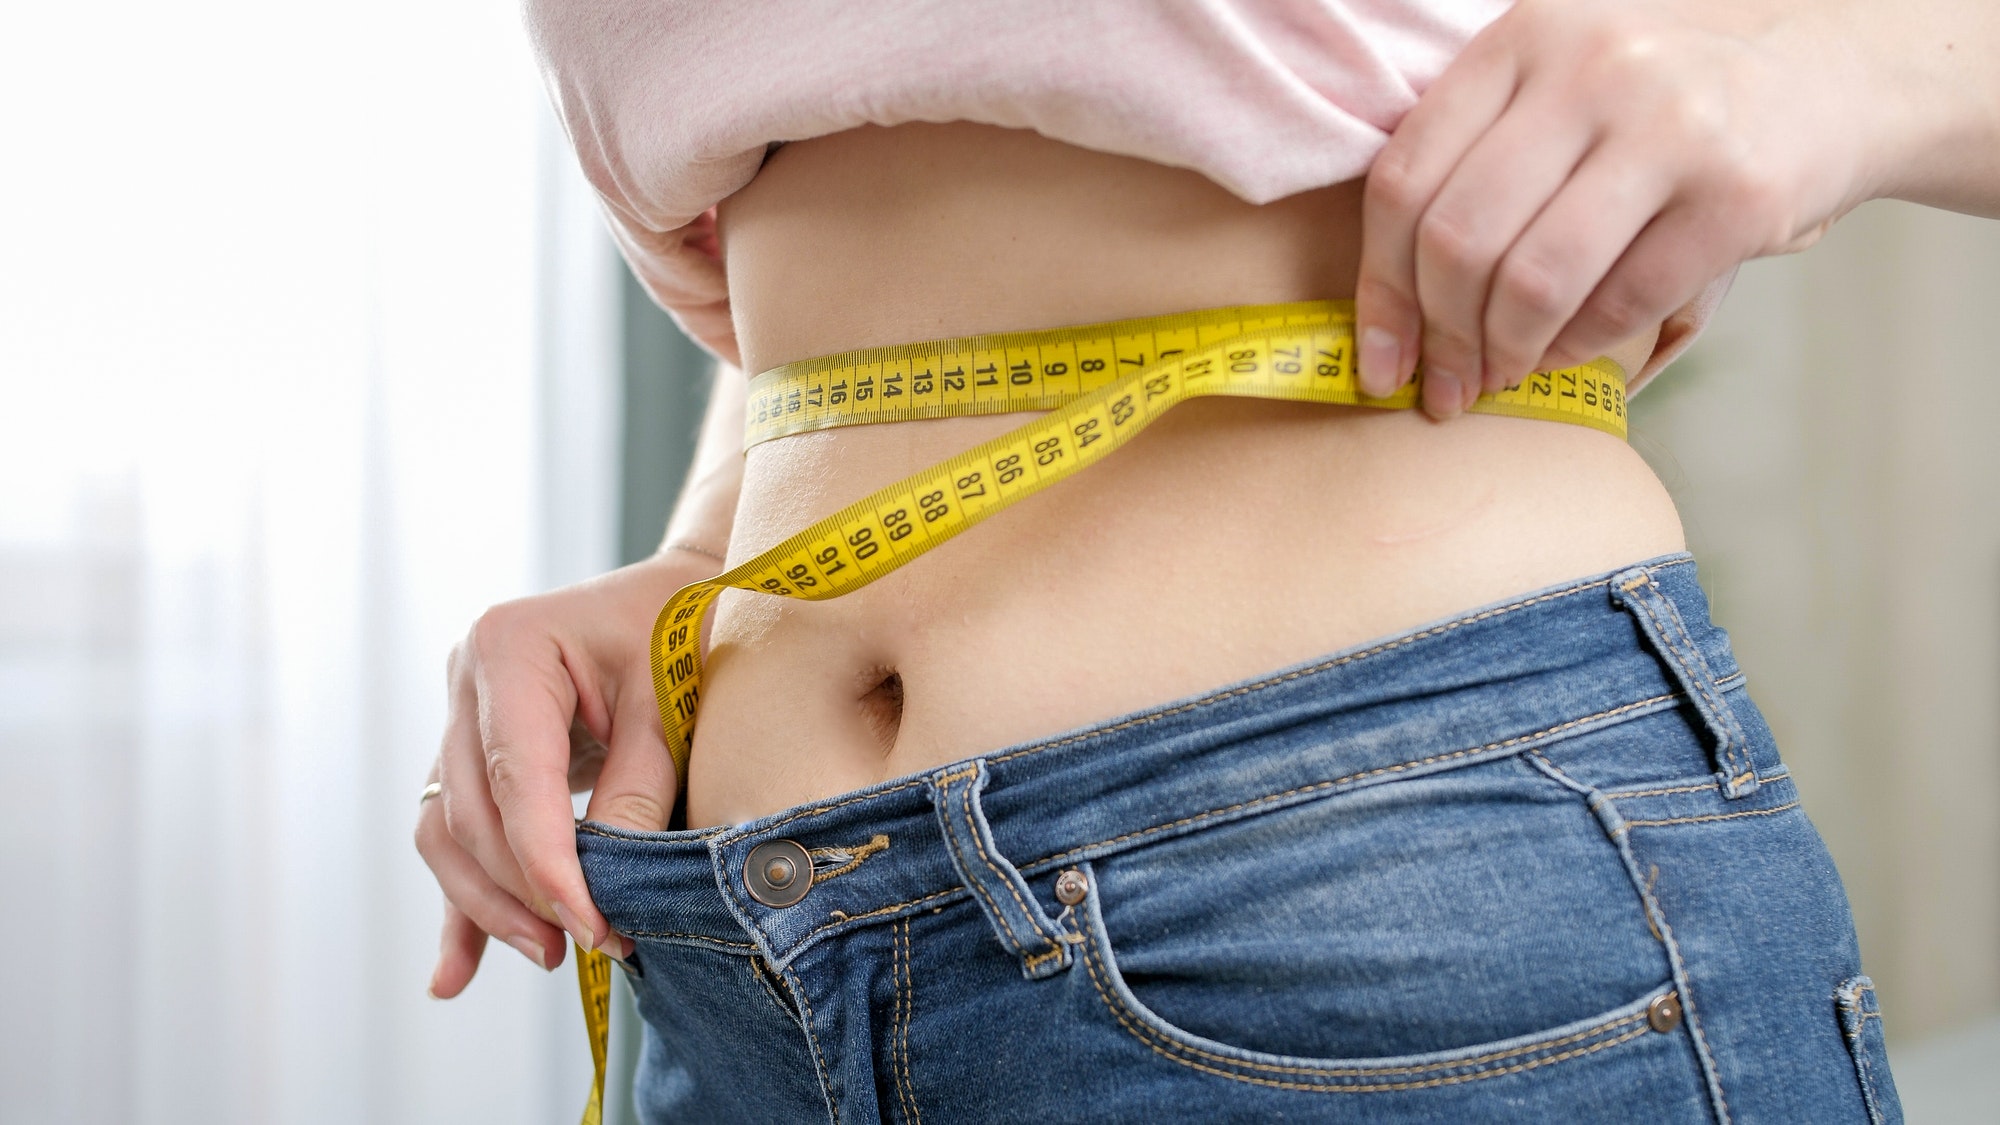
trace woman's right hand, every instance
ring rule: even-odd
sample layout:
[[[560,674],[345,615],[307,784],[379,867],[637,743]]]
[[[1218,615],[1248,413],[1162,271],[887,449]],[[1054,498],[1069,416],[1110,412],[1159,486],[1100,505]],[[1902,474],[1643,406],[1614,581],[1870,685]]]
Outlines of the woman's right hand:
[[[499,605],[486,611],[452,652],[447,667],[449,701],[445,735],[430,779],[442,784],[438,797],[422,801],[414,839],[447,897],[440,955],[429,990],[439,999],[457,995],[474,975],[489,934],[548,970],[562,964],[564,930],[583,947],[624,955],[630,947],[593,905],[577,857],[571,793],[591,789],[590,819],[639,830],[663,830],[677,797],[677,779],[662,735],[650,676],[650,630],[658,611],[678,588],[719,572],[717,560],[676,548],[584,583]]]
[[[1771,0],[1519,0],[1471,41],[1403,119],[1369,171],[1357,306],[1361,384],[1369,395],[1386,396],[1408,382],[1422,358],[1424,408],[1441,419],[1535,371],[1576,364],[1669,318],[1743,260],[1805,249],[1859,202],[1887,195],[1987,214],[2000,213],[2000,74],[1991,62],[2000,43],[2000,10],[1989,0],[1817,3]]]

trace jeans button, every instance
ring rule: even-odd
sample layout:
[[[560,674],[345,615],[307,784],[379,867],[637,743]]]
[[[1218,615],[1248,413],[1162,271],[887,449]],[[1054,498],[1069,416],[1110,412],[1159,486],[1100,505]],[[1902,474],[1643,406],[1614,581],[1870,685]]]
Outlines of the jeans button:
[[[1651,1002],[1647,1009],[1647,1021],[1654,1031],[1662,1033],[1672,1032],[1679,1027],[1682,1017],[1682,1009],[1676,992],[1671,992]]]
[[[1087,897],[1089,884],[1086,876],[1078,869],[1072,868],[1063,871],[1056,880],[1054,889],[1058,901],[1067,906],[1073,906],[1080,903]]]
[[[812,858],[800,844],[787,839],[780,839],[757,845],[748,855],[743,876],[746,889],[757,902],[770,907],[786,907],[801,901],[812,884]]]

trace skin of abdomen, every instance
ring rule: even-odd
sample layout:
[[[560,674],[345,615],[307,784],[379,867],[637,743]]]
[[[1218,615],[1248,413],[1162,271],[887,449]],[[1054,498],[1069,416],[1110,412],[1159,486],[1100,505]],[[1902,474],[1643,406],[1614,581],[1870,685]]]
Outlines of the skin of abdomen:
[[[1418,413],[1204,399],[1182,405],[1106,463],[1008,510],[859,592],[814,604],[730,591],[717,607],[687,796],[690,825],[736,822],[997,748],[1143,709],[1538,587],[1682,548],[1681,526],[1663,487],[1626,443],[1585,428],[1476,415],[1436,423]],[[1242,304],[1351,297],[1358,260],[1362,186],[1355,181],[1252,207],[1197,174],[988,127],[919,125],[855,131],[783,147],[720,212],[722,245],[746,372],[852,348]],[[729,555],[737,563],[868,493],[1026,420],[1016,415],[861,426],[782,438],[750,449]],[[1632,371],[1652,349],[1651,333],[1609,353]]]

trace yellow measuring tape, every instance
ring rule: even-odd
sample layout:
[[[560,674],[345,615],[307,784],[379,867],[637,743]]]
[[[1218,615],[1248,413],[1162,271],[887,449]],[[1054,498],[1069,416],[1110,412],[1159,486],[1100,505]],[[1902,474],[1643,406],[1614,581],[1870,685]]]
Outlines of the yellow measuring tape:
[[[1356,377],[1352,302],[1306,302],[1218,309],[1070,328],[963,338],[851,352],[788,364],[753,378],[749,391],[745,446],[796,433],[847,425],[1008,412],[1047,411],[1042,417],[863,498],[722,575],[684,587],[665,604],[654,625],[651,650],[653,679],[667,744],[684,788],[699,696],[701,621],[721,591],[732,588],[817,601],[848,593],[890,572],[1010,505],[1064,480],[1111,454],[1172,407],[1195,397],[1226,396],[1397,409],[1417,405],[1415,382],[1386,399],[1363,396]],[[1478,398],[1471,412],[1580,424],[1626,437],[1623,372],[1606,358],[1582,366],[1533,374],[1516,387]],[[606,1021],[587,977],[583,996],[599,1075],[584,1120],[593,1125],[601,1102]]]
[[[592,1087],[581,1120],[581,1125],[602,1125],[604,1096],[608,1060],[611,977],[611,961],[609,955],[587,950],[575,943],[577,969],[587,1031],[593,1059],[594,1075]]]

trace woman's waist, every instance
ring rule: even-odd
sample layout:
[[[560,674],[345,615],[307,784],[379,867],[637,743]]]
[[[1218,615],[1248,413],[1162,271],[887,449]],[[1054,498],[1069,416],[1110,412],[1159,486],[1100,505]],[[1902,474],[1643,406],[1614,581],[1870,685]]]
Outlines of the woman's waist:
[[[1181,832],[1300,802],[1469,766],[1535,749],[1572,763],[1587,751],[1616,789],[1696,783],[1715,774],[1712,733],[1684,702],[1688,688],[1615,591],[1642,572],[1687,632],[1674,641],[1680,660],[1699,658],[1705,684],[1745,717],[1740,674],[1723,633],[1710,624],[1692,563],[1684,554],[1529,592],[1258,676],[985,753],[978,799],[996,847],[1029,876]],[[779,838],[813,849],[888,856],[823,884],[835,896],[802,913],[752,911],[779,948],[825,930],[828,919],[869,918],[914,901],[939,901],[962,881],[937,841],[936,789],[968,772],[955,762],[844,792],[840,800],[803,802],[700,833],[587,833],[586,851],[644,849],[646,863],[591,863],[593,891],[605,908],[646,912],[664,901],[680,912],[714,889],[718,870],[740,870],[750,850]],[[1754,722],[1751,763],[1771,779],[1778,764]],[[717,911],[715,938],[740,943],[741,914]],[[689,930],[690,918],[680,917],[639,928]],[[726,877],[724,887],[742,899],[741,882]],[[1748,808],[1781,801],[1777,790]]]
[[[1438,425],[1412,413],[1222,399],[1183,404],[1105,463],[1000,514],[868,587],[821,604],[732,592],[717,610],[690,786],[691,823],[734,821],[1174,699],[1511,595],[1681,548],[1680,527],[1663,489],[1627,445],[1592,430],[1505,418],[1469,417]],[[752,450],[731,553],[738,562],[852,500],[1019,422],[1016,416],[852,428],[779,440]]]

